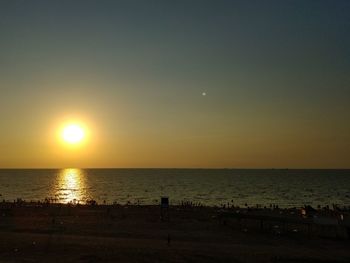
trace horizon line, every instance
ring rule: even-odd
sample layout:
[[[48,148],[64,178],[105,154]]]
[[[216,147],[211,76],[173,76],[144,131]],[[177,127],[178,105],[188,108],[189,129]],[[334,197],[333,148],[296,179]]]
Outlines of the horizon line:
[[[52,170],[75,169],[92,170],[94,169],[99,170],[97,169],[104,170],[102,169],[109,170],[115,169],[144,170],[153,170],[157,169],[170,170],[227,170],[350,170],[350,168],[314,168],[316,167],[310,168],[273,168],[275,167],[269,168],[259,168],[239,167],[0,167],[0,170]]]

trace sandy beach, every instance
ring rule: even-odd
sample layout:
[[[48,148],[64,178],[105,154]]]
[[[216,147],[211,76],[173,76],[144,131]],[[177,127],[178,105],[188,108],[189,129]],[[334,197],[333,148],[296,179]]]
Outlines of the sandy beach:
[[[80,205],[75,206],[56,204],[23,204],[3,203],[1,210],[0,229],[1,235],[0,242],[1,262],[350,262],[349,240],[346,235],[330,236],[320,236],[313,229],[310,233],[302,224],[294,224],[283,226],[279,223],[267,220],[263,222],[263,228],[259,220],[231,218],[232,210],[208,207],[170,206],[169,210],[163,209],[163,220],[161,216],[161,210],[159,206],[144,206]],[[240,209],[240,213],[258,217],[263,213],[273,217],[277,211],[254,210]]]

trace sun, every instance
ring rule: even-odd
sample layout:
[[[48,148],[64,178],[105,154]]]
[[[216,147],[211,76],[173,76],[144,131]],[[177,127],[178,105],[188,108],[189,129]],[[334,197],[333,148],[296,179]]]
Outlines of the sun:
[[[84,139],[85,135],[84,129],[79,125],[77,124],[69,124],[63,128],[62,135],[63,140],[68,143],[71,144],[77,144],[79,143]]]

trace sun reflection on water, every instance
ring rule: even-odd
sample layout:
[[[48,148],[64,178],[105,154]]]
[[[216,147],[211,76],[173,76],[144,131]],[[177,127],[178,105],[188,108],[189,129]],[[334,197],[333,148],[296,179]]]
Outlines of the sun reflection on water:
[[[78,202],[85,202],[87,198],[86,191],[86,176],[83,170],[70,168],[71,169],[66,169],[60,170],[57,177],[54,195],[56,200],[61,203]]]

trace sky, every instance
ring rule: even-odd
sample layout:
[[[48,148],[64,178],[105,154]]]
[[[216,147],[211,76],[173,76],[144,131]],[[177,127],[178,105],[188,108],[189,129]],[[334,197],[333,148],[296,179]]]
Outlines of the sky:
[[[152,167],[179,168],[350,168],[350,1],[233,1],[211,0],[146,1],[68,0],[37,1],[0,0],[0,168],[22,168],[109,167],[147,168]],[[73,147],[62,142],[59,135],[63,126],[71,121],[85,126],[86,136],[84,143]]]

